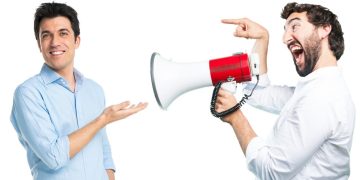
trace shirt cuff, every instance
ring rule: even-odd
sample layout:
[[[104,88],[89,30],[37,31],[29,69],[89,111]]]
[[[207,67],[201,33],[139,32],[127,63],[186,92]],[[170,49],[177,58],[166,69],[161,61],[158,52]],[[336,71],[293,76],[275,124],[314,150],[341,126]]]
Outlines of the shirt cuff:
[[[270,80],[266,72],[265,74],[263,74],[259,76],[259,80],[258,87],[266,87],[270,85]],[[248,82],[244,82],[245,87],[244,90],[252,90],[254,87],[257,81],[257,79],[256,78],[252,78],[252,81]]]
[[[113,160],[114,159],[108,158],[107,158],[104,163],[104,168],[106,169],[110,169],[114,171],[115,172],[116,172],[116,168],[114,163]]]

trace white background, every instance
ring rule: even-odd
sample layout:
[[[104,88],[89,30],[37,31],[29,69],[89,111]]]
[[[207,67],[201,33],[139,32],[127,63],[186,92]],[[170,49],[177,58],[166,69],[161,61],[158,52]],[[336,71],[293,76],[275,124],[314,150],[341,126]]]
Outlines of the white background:
[[[102,85],[105,91],[108,105],[128,100],[133,102],[146,101],[149,105],[147,109],[127,119],[112,124],[107,127],[117,169],[116,178],[127,180],[152,179],[162,180],[205,179],[253,179],[253,175],[247,170],[245,159],[231,127],[212,116],[209,111],[209,106],[212,87],[203,88],[189,92],[175,100],[166,112],[159,108],[154,97],[150,77],[150,55],[155,51],[177,62],[196,62],[230,55],[235,52],[250,52],[253,44],[253,40],[239,39],[232,36],[235,26],[220,23],[221,18],[234,18],[247,17],[265,26],[271,34],[269,49],[268,64],[269,76],[274,84],[295,85],[298,79],[290,54],[281,40],[283,31],[284,20],[280,18],[280,13],[287,1],[245,0],[200,1],[192,0],[121,0],[83,1],[67,0],[66,3],[76,9],[79,15],[81,34],[81,47],[76,51],[75,66],[86,76],[93,79]],[[33,29],[33,16],[36,8],[44,1],[35,0],[1,1],[0,6],[1,34],[0,47],[0,80],[1,84],[0,95],[0,179],[32,179],[26,158],[26,152],[20,144],[9,120],[13,93],[17,85],[40,71],[43,61],[35,40]],[[342,1],[314,1],[305,2],[322,4],[337,14],[345,35],[345,52],[339,63],[352,94],[358,113],[360,105],[358,93],[360,89],[357,83],[359,61],[358,52],[359,33],[357,29],[358,19],[357,7],[354,2]],[[243,110],[259,136],[266,137],[277,117],[245,105]],[[351,159],[351,179],[360,179],[360,167],[359,123],[356,123]],[[236,95],[240,98],[241,92]]]

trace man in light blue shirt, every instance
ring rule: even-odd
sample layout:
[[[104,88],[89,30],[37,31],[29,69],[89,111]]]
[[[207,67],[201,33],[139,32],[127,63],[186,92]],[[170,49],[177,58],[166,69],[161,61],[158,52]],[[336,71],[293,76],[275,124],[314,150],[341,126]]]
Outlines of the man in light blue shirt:
[[[105,100],[102,88],[95,82],[86,78],[73,67],[75,51],[80,45],[80,30],[76,11],[65,4],[51,2],[53,3],[43,3],[35,12],[34,29],[39,48],[45,61],[40,73],[29,79],[17,87],[14,98],[11,121],[18,135],[19,140],[26,150],[28,162],[34,179],[39,180],[86,180],[97,180],[114,179],[115,166],[111,154],[111,149],[107,136],[105,126],[110,123],[127,117],[146,108],[147,103],[140,103],[132,106],[128,101],[105,108]]]

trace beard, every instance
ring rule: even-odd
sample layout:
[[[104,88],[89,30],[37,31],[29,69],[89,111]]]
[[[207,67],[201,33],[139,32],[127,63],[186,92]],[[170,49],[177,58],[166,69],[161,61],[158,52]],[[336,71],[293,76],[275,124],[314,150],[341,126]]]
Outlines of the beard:
[[[300,68],[296,63],[295,56],[294,58],[294,62],[296,69],[297,73],[302,77],[304,77],[311,73],[314,69],[317,62],[320,56],[321,48],[321,44],[320,42],[321,40],[315,32],[310,35],[310,36],[305,42],[303,47],[304,59],[304,66],[301,70]],[[297,42],[298,43],[300,44],[301,43]]]

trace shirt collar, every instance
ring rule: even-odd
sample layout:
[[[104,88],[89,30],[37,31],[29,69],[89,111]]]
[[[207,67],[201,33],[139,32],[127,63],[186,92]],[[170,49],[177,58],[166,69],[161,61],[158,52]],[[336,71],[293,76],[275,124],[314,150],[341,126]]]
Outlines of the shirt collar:
[[[76,81],[77,86],[80,87],[78,86],[82,85],[83,81],[84,81],[84,77],[82,73],[81,73],[76,69],[74,67],[74,74]]]
[[[46,64],[44,63],[41,70],[40,75],[46,85],[51,83],[61,78],[63,78],[53,70]]]
[[[45,63],[44,63],[41,70],[40,75],[46,85],[54,82],[60,79],[63,79],[62,76],[61,76],[53,70]],[[78,70],[74,68],[74,75],[76,80],[76,84],[77,86],[82,85],[84,78],[84,77]]]

